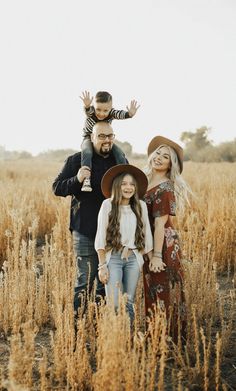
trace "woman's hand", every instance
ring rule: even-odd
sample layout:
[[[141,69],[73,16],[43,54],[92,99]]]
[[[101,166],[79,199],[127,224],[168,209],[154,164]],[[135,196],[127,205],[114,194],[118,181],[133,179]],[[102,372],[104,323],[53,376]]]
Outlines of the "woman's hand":
[[[107,284],[109,277],[109,272],[106,264],[101,265],[103,266],[99,266],[99,269],[98,273],[99,279],[103,284]]]
[[[160,257],[153,256],[150,261],[149,266],[150,271],[154,272],[158,272],[165,271],[166,265],[162,260],[162,258]]]

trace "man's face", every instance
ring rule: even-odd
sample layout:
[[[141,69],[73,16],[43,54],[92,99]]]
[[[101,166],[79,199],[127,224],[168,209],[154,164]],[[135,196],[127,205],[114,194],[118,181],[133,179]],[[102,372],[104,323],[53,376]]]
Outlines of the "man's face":
[[[103,120],[108,116],[110,111],[111,111],[112,107],[112,101],[103,103],[99,102],[95,102],[94,106],[96,115],[99,120]]]
[[[101,122],[102,123],[98,123],[94,126],[92,136],[91,134],[91,139],[93,143],[93,146],[96,152],[101,155],[105,156],[109,155],[113,145],[115,135],[114,135],[112,127],[107,123]]]

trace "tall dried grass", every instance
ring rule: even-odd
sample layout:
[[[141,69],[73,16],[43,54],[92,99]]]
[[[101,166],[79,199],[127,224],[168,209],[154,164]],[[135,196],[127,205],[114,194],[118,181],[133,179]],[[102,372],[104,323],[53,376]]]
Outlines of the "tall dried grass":
[[[50,184],[60,168],[58,164],[21,162],[17,165],[10,162],[0,164],[0,184],[1,188],[0,211],[1,216],[0,235],[2,270],[0,276],[0,330],[2,344],[9,348],[9,358],[0,360],[1,370],[0,387],[11,390],[100,390],[210,390],[231,389],[221,372],[226,350],[230,347],[233,324],[235,293],[233,284],[235,263],[236,190],[234,186],[236,174],[235,164],[186,164],[184,174],[195,194],[191,207],[175,221],[181,234],[184,257],[188,319],[188,336],[185,346],[180,341],[176,347],[166,336],[165,318],[158,310],[149,324],[149,333],[145,334],[142,281],[140,280],[137,293],[135,325],[131,332],[125,308],[125,298],[120,298],[120,310],[117,314],[103,303],[98,307],[91,296],[85,316],[80,315],[77,324],[77,335],[74,330],[73,299],[73,288],[75,276],[75,266],[70,233],[67,227],[70,200],[53,197]],[[228,288],[221,291],[221,273],[225,273]]]

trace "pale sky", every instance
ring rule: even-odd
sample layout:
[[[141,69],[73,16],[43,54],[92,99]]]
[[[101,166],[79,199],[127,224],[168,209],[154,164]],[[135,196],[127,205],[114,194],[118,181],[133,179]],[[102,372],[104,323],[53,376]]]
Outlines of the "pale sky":
[[[1,52],[0,71],[0,144],[9,150],[26,150],[34,154],[51,149],[67,148],[80,149],[81,137],[84,119],[81,101],[78,97],[84,89],[89,90],[93,95],[100,90],[105,90],[113,94],[113,108],[124,109],[131,99],[137,99],[141,106],[135,117],[124,121],[113,121],[113,127],[119,141],[130,141],[135,152],[145,152],[150,139],[159,133],[178,142],[182,131],[193,131],[202,126],[212,127],[210,138],[216,143],[233,139],[236,135],[236,0],[74,0],[2,0],[0,4],[0,48]]]

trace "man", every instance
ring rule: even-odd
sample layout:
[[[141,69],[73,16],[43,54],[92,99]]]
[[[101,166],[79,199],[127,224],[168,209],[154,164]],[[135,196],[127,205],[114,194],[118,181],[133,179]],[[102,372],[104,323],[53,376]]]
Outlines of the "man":
[[[92,288],[94,280],[97,279],[97,285],[96,294],[104,297],[105,294],[104,287],[98,279],[98,259],[97,254],[94,248],[94,243],[97,227],[97,218],[100,207],[104,199],[101,189],[101,180],[104,174],[108,169],[117,164],[113,155],[112,149],[115,135],[110,124],[106,122],[97,122],[94,126],[91,138],[93,146],[93,153],[91,175],[92,192],[82,192],[81,190],[84,179],[90,176],[90,172],[86,166],[81,166],[81,152],[76,153],[67,159],[60,173],[53,183],[53,190],[55,195],[65,197],[71,195],[70,227],[73,237],[73,245],[77,261],[78,271],[77,281],[75,286],[74,299],[74,308],[76,313],[81,304],[82,295],[86,295],[89,287],[89,293]],[[123,163],[129,163],[123,154]]]

